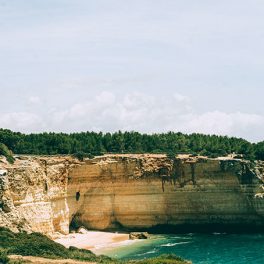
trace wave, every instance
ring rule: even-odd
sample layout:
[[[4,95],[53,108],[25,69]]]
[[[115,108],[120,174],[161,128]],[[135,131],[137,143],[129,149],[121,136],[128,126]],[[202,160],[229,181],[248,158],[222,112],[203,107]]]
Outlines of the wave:
[[[174,243],[169,243],[162,245],[159,246],[163,247],[172,247],[176,245],[185,244],[192,243],[190,242],[178,242]]]
[[[157,252],[155,249],[144,253],[138,254],[135,256],[143,256],[144,255],[153,254]]]
[[[189,237],[183,236],[185,237],[181,236],[171,236],[170,239],[180,239],[189,240],[194,239],[192,237],[188,236]]]

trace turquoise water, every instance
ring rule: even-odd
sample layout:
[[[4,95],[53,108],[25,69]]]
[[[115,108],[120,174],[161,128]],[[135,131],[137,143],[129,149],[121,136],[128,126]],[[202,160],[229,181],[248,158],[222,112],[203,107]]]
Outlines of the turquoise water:
[[[195,264],[264,264],[264,234],[223,234],[216,233],[212,234],[192,234],[170,235],[155,235],[151,237],[151,239],[138,242],[133,244],[120,247],[104,253],[112,257],[124,259],[138,259],[149,258],[166,253],[173,253],[186,259],[190,260]]]

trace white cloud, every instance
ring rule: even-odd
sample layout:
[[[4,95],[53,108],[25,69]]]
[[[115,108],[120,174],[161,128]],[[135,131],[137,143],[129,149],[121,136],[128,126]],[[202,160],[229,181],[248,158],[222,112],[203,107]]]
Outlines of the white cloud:
[[[215,134],[237,136],[243,137],[254,140],[254,135],[250,132],[253,130],[264,130],[264,116],[239,112],[229,113],[218,111],[206,112],[201,114],[197,114],[191,105],[191,99],[180,94],[175,94],[171,96],[156,97],[137,92],[131,93],[118,97],[114,94],[109,92],[103,92],[88,101],[76,104],[63,111],[55,112],[51,121],[51,126],[57,131],[61,130],[66,131],[94,130],[99,131],[134,130],[147,133],[173,131],[181,131],[189,133],[193,132],[197,132],[209,134]]]
[[[218,111],[210,111],[198,114],[192,106],[191,99],[183,95],[179,94],[166,95],[159,97],[142,93],[134,92],[121,96],[117,96],[116,94],[104,91],[86,101],[74,104],[67,109],[59,111],[55,108],[42,115],[28,112],[20,112],[0,114],[0,127],[10,128],[16,131],[28,132],[49,131],[60,131],[67,132],[92,130],[97,131],[109,132],[120,130],[136,131],[150,133],[156,132],[179,131],[189,133],[195,132],[243,137],[252,141],[260,140],[258,131],[264,131],[264,117],[260,115],[237,112],[230,113]]]
[[[39,115],[28,112],[14,112],[10,113],[0,114],[0,127],[3,128],[7,128],[11,129],[15,131],[24,132],[39,132],[45,130],[45,123],[43,119]]]
[[[90,100],[85,102],[76,104],[66,110],[54,113],[53,117],[52,126],[56,126],[56,130],[62,127],[66,130],[76,130],[80,129],[89,130],[93,128],[104,131],[127,130],[137,130],[143,132],[149,132],[166,131],[171,125],[171,123],[179,127],[179,122],[182,118],[190,109],[189,100],[187,97],[180,95],[170,97],[166,96],[159,98],[136,92],[120,97],[115,96],[113,93],[103,92]]]
[[[177,101],[181,102],[185,102],[186,104],[189,103],[190,103],[190,98],[181,94],[177,93],[174,93],[173,96]]]
[[[28,99],[28,101],[32,104],[38,104],[42,101],[41,100],[38,96],[30,96]]]
[[[213,134],[228,135],[250,138],[250,135],[254,129],[258,129],[263,131],[264,127],[264,117],[260,115],[250,114],[238,112],[231,113],[227,113],[218,111],[214,111],[212,112],[207,112],[200,115],[191,115],[188,121],[184,130],[190,132],[188,131],[193,131],[203,133]]]

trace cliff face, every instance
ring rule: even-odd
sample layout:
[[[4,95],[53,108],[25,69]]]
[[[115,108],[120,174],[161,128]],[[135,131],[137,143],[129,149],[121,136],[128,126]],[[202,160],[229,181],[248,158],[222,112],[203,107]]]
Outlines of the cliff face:
[[[264,191],[262,186],[263,182],[264,165],[260,162],[255,162],[253,166],[249,162],[232,159],[223,160],[181,156],[174,160],[170,160],[163,155],[110,155],[81,162],[69,157],[19,157],[13,165],[8,165],[3,159],[0,165],[0,225],[9,227],[13,229],[23,229],[37,231],[48,234],[61,233],[69,233],[69,224],[73,226],[82,225],[92,229],[126,228],[148,228],[159,225],[164,225],[241,224],[259,226],[264,226]]]
[[[19,157],[14,164],[10,165],[2,160],[0,164],[0,225],[8,227],[15,231],[20,229],[31,230],[51,234],[57,231],[63,233],[68,233],[69,229],[69,210],[67,202],[67,197],[68,175],[72,167],[78,165],[78,162],[70,158],[50,157]]]

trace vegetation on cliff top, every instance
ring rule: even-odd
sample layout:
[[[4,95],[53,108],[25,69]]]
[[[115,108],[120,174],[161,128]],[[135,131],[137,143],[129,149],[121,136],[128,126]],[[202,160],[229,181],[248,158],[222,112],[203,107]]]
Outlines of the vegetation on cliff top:
[[[6,129],[0,129],[0,142],[6,145],[13,153],[20,154],[50,155],[61,154],[75,154],[77,156],[93,155],[105,153],[189,153],[211,156],[212,157],[221,156],[235,152],[242,154],[249,159],[260,159],[264,160],[264,141],[256,144],[243,140],[245,139],[223,136],[196,134],[186,134],[170,132],[159,134],[141,134],[137,132],[127,132],[105,133],[86,132],[66,134],[62,133],[23,134],[18,132],[13,132]]]
[[[9,163],[13,163],[15,159],[14,159],[12,151],[10,151],[6,145],[0,142],[0,155],[1,155],[5,156],[7,160]]]
[[[13,254],[25,256],[34,256],[43,257],[51,259],[72,259],[84,261],[89,261],[98,263],[113,264],[133,263],[134,264],[156,264],[160,263],[169,264],[177,264],[186,263],[185,261],[178,257],[174,255],[165,255],[155,258],[147,260],[139,261],[126,261],[116,260],[106,256],[97,256],[89,250],[74,248],[76,247],[71,247],[68,249],[61,245],[51,240],[43,234],[37,233],[28,234],[24,232],[19,233],[15,234],[6,228],[0,227],[0,263],[9,263],[8,259],[7,254]]]

